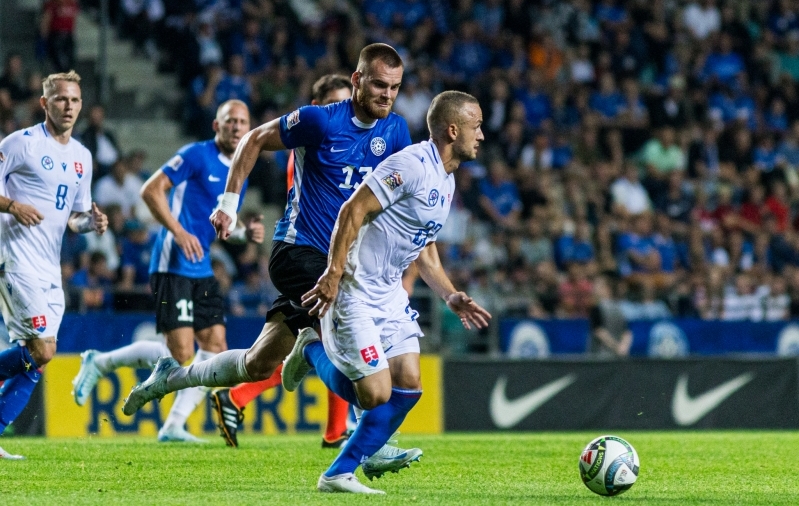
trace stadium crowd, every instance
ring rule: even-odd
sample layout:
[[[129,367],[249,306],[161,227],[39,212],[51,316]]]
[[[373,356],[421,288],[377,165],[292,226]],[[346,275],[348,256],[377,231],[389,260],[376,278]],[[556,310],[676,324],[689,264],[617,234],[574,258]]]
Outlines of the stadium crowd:
[[[311,83],[322,74],[354,70],[360,47],[376,41],[392,44],[405,60],[405,77],[393,110],[406,118],[415,141],[426,137],[425,113],[433,95],[445,89],[465,90],[481,98],[486,139],[478,161],[457,172],[456,205],[439,237],[439,249],[453,280],[495,314],[547,318],[587,318],[598,297],[611,293],[628,320],[675,316],[733,320],[776,320],[799,316],[799,4],[794,0],[585,0],[528,2],[524,0],[320,0],[312,3],[281,0],[123,0],[111,10],[121,36],[133,38],[139,54],[178,74],[187,94],[183,118],[188,133],[208,139],[213,111],[222,102],[235,97],[248,103],[260,123],[308,103]],[[152,234],[137,191],[148,171],[143,153],[126,153],[103,124],[103,109],[93,107],[79,136],[96,157],[95,197],[109,215],[111,234],[98,238],[68,235],[64,243],[63,266],[75,309],[112,309],[115,291],[145,292]],[[215,268],[234,314],[263,314],[275,294],[267,274],[265,254],[254,246],[223,246],[215,250]],[[4,134],[40,120],[38,69],[25,68],[21,57],[10,55],[0,80],[0,126]],[[263,205],[285,206],[284,156],[264,154],[261,167]],[[48,0],[43,20],[60,5],[77,6],[76,0]],[[52,68],[70,56],[49,55]],[[49,36],[42,22],[43,42]]]

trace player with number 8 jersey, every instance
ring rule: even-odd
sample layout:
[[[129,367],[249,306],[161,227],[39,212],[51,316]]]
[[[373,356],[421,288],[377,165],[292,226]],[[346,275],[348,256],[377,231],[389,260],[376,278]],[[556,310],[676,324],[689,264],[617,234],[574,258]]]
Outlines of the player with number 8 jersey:
[[[64,293],[62,289],[60,255],[62,239],[67,228],[76,233],[105,233],[109,219],[91,201],[92,160],[89,151],[72,137],[72,130],[82,108],[80,77],[76,72],[71,72],[48,75],[42,82],[43,93],[39,102],[45,113],[45,122],[13,133],[0,142],[0,307],[12,341],[16,344],[0,353],[0,434],[16,419],[27,404],[41,374],[41,369],[56,355],[57,337],[65,307]],[[11,455],[0,448],[0,459],[21,459],[20,455]]]

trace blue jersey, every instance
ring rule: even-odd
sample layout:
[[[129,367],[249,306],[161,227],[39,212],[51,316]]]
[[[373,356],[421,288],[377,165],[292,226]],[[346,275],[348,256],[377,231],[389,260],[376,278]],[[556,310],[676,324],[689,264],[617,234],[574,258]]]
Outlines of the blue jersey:
[[[288,243],[313,247],[327,254],[333,228],[341,206],[381,161],[412,144],[407,124],[401,116],[391,113],[385,118],[366,125],[356,118],[351,99],[325,106],[306,106],[280,118],[280,135],[285,146],[294,149],[294,183],[288,194],[288,202],[284,216],[277,223],[274,239]]]
[[[209,220],[210,216],[224,193],[228,171],[232,161],[221,153],[214,140],[210,140],[186,145],[160,169],[171,180],[173,187],[169,196],[169,204],[172,216],[176,218],[187,232],[197,237],[204,252],[203,260],[195,263],[186,258],[182,250],[174,243],[174,235],[163,226],[156,237],[150,262],[149,273],[170,273],[192,278],[213,277],[210,254],[210,246],[217,236]],[[240,195],[242,203],[247,185],[246,180]]]

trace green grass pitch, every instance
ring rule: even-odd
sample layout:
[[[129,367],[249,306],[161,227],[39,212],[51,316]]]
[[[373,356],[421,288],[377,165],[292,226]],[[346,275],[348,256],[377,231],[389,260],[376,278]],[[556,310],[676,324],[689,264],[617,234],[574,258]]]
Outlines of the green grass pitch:
[[[383,498],[319,493],[315,490],[316,479],[337,454],[334,450],[321,450],[319,436],[242,436],[240,450],[228,449],[216,437],[205,445],[161,444],[146,438],[81,439],[1,438],[0,446],[13,453],[25,454],[27,461],[0,461],[0,504],[48,505],[117,504],[133,505],[202,504],[246,505],[265,504],[297,505],[316,504],[457,504],[463,506],[475,504],[604,504],[615,503],[669,505],[755,505],[799,505],[799,479],[794,467],[799,443],[799,432],[628,432],[615,432],[632,443],[640,455],[641,472],[634,488],[619,497],[605,498],[593,494],[580,482],[577,462],[583,446],[600,433],[470,434],[435,436],[401,436],[402,445],[423,447],[426,456],[412,467],[370,482],[358,473],[362,481],[389,494]]]

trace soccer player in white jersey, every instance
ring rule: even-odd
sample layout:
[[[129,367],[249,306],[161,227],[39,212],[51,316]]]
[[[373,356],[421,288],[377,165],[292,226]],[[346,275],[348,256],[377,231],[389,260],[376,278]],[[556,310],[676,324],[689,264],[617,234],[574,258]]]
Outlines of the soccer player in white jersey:
[[[62,238],[67,226],[75,233],[104,233],[108,224],[107,218],[91,200],[92,159],[89,151],[71,136],[82,105],[79,74],[71,72],[48,75],[43,81],[43,96],[39,99],[46,118],[43,123],[13,133],[0,142],[0,305],[11,339],[16,345],[0,353],[0,381],[4,381],[0,394],[0,433],[15,420],[27,403],[44,367],[55,355],[58,330],[62,320],[65,304],[61,278],[60,257]],[[23,457],[0,450],[0,458],[19,459]]]
[[[333,232],[327,269],[314,287],[303,298],[303,304],[322,319],[323,344],[314,330],[307,328],[301,332],[283,367],[283,385],[292,392],[312,366],[327,386],[344,399],[364,409],[360,424],[331,466],[320,477],[316,488],[323,492],[383,493],[360,484],[354,474],[361,462],[384,444],[398,428],[422,395],[418,338],[423,335],[402,284],[402,273],[414,260],[422,278],[460,318],[465,327],[485,327],[491,315],[465,294],[455,289],[441,265],[435,242],[436,236],[447,218],[455,189],[453,173],[461,163],[475,158],[479,142],[484,138],[481,130],[482,114],[477,99],[465,93],[449,90],[434,97],[427,118],[431,139],[408,147],[380,164],[341,209]]]

